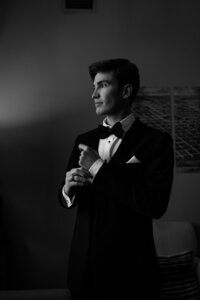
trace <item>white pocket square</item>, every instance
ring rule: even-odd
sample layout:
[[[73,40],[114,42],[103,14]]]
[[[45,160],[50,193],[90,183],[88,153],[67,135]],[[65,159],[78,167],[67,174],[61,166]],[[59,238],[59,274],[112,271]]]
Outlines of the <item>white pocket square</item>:
[[[134,154],[126,163],[140,163],[141,161],[136,158]]]

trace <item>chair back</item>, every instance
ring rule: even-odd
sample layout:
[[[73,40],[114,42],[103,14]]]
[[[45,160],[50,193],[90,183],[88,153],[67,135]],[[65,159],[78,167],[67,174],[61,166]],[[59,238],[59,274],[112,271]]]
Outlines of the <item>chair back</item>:
[[[193,251],[194,255],[198,255],[198,250],[197,239],[193,225],[189,222],[185,221],[162,221],[154,220],[153,225],[153,229],[155,245],[158,256],[167,256],[189,250]]]

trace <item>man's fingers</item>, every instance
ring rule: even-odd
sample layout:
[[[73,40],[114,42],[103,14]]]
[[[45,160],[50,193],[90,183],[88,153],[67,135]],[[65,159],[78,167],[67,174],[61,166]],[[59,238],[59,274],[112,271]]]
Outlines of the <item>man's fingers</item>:
[[[77,169],[78,173],[79,175],[80,173],[80,177],[81,176],[91,177],[91,175],[89,171],[81,167],[82,168]]]
[[[73,182],[72,181],[70,185],[71,187],[80,186],[85,186],[86,184],[82,182],[78,182],[74,181]]]
[[[86,145],[82,144],[79,144],[78,146],[80,150],[82,150],[86,151],[90,149],[90,147]]]
[[[87,185],[91,183],[91,180],[90,179],[79,176],[78,177],[77,175],[73,177],[72,181],[70,181],[70,184],[74,186],[75,185],[83,186]]]
[[[76,174],[84,177],[86,176],[87,178],[87,176],[90,177],[91,175],[88,170],[87,170],[83,168],[75,168],[71,170],[66,173],[67,176],[76,175]]]
[[[92,176],[89,172],[89,171],[82,168],[75,168],[77,169],[72,169],[72,170],[66,173],[66,180],[71,181],[69,182],[77,181],[84,182],[91,178],[92,178]]]
[[[80,182],[84,182],[82,183],[87,182],[87,178],[77,175],[74,175],[73,177],[73,181]]]
[[[79,175],[80,176],[88,178],[92,176],[89,171],[83,168],[78,168],[80,169],[75,169],[77,170],[73,173]]]

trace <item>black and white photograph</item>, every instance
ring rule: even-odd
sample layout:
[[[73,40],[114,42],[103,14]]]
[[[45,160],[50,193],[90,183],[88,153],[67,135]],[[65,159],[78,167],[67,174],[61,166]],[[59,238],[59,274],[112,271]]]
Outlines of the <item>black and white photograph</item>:
[[[200,54],[200,0],[153,1],[145,0],[0,0],[0,300],[186,300],[200,300]]]

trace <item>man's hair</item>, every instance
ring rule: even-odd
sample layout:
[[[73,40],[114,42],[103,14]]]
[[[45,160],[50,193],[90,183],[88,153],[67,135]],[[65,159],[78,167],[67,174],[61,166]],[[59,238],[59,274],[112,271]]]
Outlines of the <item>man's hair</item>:
[[[130,98],[131,103],[132,103],[136,96],[140,86],[140,80],[139,71],[136,65],[127,59],[119,58],[118,59],[114,59],[104,60],[97,62],[94,63],[89,66],[89,73],[93,82],[97,73],[101,72],[103,73],[112,72],[114,76],[117,80],[120,88],[127,84],[131,85],[133,89]]]

